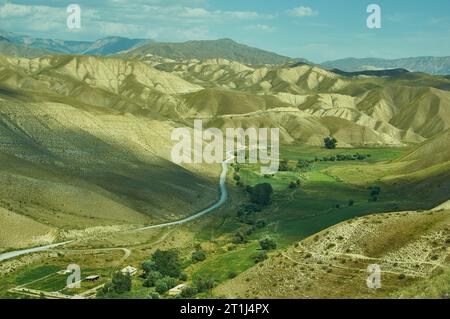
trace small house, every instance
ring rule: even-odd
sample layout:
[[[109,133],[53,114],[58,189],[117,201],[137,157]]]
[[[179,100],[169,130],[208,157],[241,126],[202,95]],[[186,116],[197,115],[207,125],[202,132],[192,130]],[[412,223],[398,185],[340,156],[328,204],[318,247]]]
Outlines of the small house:
[[[185,284],[181,284],[169,290],[168,294],[171,296],[176,296],[180,294],[181,294],[182,290],[186,288],[188,286]]]
[[[131,276],[135,275],[137,273],[137,269],[131,266],[128,266],[126,267],[121,270],[122,274],[129,274]]]

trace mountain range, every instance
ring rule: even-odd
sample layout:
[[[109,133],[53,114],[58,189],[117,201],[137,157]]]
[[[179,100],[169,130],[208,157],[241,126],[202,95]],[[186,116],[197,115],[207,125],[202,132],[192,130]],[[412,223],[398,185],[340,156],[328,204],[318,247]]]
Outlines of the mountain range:
[[[190,41],[179,43],[156,42],[150,39],[132,39],[121,37],[108,37],[94,41],[71,41],[34,38],[0,30],[0,53],[11,55],[31,58],[51,54],[110,55],[118,54],[122,58],[142,60],[153,57],[149,60],[154,60],[154,56],[175,60],[206,59],[220,58],[251,65],[274,64],[280,64],[290,62],[305,63],[329,69],[350,73],[368,71],[367,75],[374,75],[371,71],[396,70],[406,70],[410,72],[422,72],[437,75],[450,75],[450,57],[414,57],[392,60],[373,58],[349,58],[316,64],[305,59],[299,58],[293,58],[241,44],[229,39]],[[383,76],[381,73],[374,76]]]
[[[349,58],[326,62],[322,63],[322,66],[328,68],[336,68],[348,72],[353,72],[369,70],[399,69],[397,68],[405,69],[412,72],[421,72],[438,75],[446,75],[450,74],[450,56],[442,57],[422,56],[424,57],[414,57],[390,60],[386,59],[372,58],[365,58],[361,59],[355,58]]]

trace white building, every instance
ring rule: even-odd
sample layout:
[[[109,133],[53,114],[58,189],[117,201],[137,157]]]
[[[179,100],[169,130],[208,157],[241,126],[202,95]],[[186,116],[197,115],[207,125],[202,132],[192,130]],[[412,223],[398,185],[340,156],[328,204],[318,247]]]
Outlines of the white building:
[[[124,268],[120,271],[124,274],[130,274],[128,275],[133,276],[137,271],[137,269],[131,266],[128,266]]]

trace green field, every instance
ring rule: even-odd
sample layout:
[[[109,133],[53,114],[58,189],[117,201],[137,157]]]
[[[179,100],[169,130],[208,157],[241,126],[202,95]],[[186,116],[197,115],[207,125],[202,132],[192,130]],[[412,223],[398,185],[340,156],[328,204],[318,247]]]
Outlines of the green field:
[[[219,283],[229,280],[229,274],[239,274],[255,265],[251,257],[256,253],[259,246],[257,241],[266,235],[276,239],[280,250],[338,223],[360,216],[415,208],[416,204],[400,194],[383,188],[377,201],[371,201],[369,186],[377,186],[377,180],[372,181],[365,186],[349,184],[329,174],[328,169],[336,167],[344,168],[359,165],[370,171],[373,164],[388,162],[402,156],[408,149],[379,148],[327,150],[319,147],[301,145],[282,147],[282,160],[288,160],[290,169],[295,167],[298,160],[313,160],[317,157],[334,156],[341,154],[360,154],[371,155],[362,161],[314,162],[309,170],[301,172],[294,169],[287,172],[280,172],[271,177],[261,176],[258,165],[239,165],[239,175],[243,184],[253,186],[259,183],[270,183],[274,188],[273,204],[258,214],[258,218],[266,219],[268,223],[267,227],[255,231],[247,237],[248,244],[236,246],[236,250],[213,254],[204,262],[190,266],[188,270],[191,277],[202,276],[211,276]],[[208,222],[196,231],[196,240],[203,242],[212,241],[219,247],[229,243],[233,234],[239,231],[244,231],[250,227],[238,221],[235,208],[231,207],[224,212],[211,215]],[[300,187],[296,189],[289,189],[289,183],[301,179]],[[236,187],[237,192],[241,193],[245,202],[245,188]],[[231,182],[234,173],[230,172]]]

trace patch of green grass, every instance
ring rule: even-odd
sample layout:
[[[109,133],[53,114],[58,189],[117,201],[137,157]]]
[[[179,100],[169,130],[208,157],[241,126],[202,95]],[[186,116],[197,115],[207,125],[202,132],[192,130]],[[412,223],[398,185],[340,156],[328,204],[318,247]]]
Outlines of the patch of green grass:
[[[399,157],[409,150],[409,148],[339,148],[332,150],[319,147],[301,144],[299,145],[280,146],[280,151],[281,157],[293,160],[303,159],[306,160],[314,160],[316,156],[320,158],[334,156],[341,154],[356,154],[369,155],[371,156],[364,161],[370,163],[375,162],[391,160]]]
[[[210,277],[214,278],[217,283],[221,283],[229,279],[229,274],[240,274],[256,264],[252,258],[252,257],[257,251],[259,247],[257,243],[251,243],[241,249],[211,256],[206,260],[204,262],[193,265],[189,272],[191,274],[191,278],[203,277],[202,278]]]
[[[30,282],[37,280],[46,276],[48,276],[57,272],[61,270],[61,267],[54,265],[45,265],[35,268],[29,269],[25,269],[25,270],[18,273],[13,280],[15,284],[19,285],[23,285]]]

